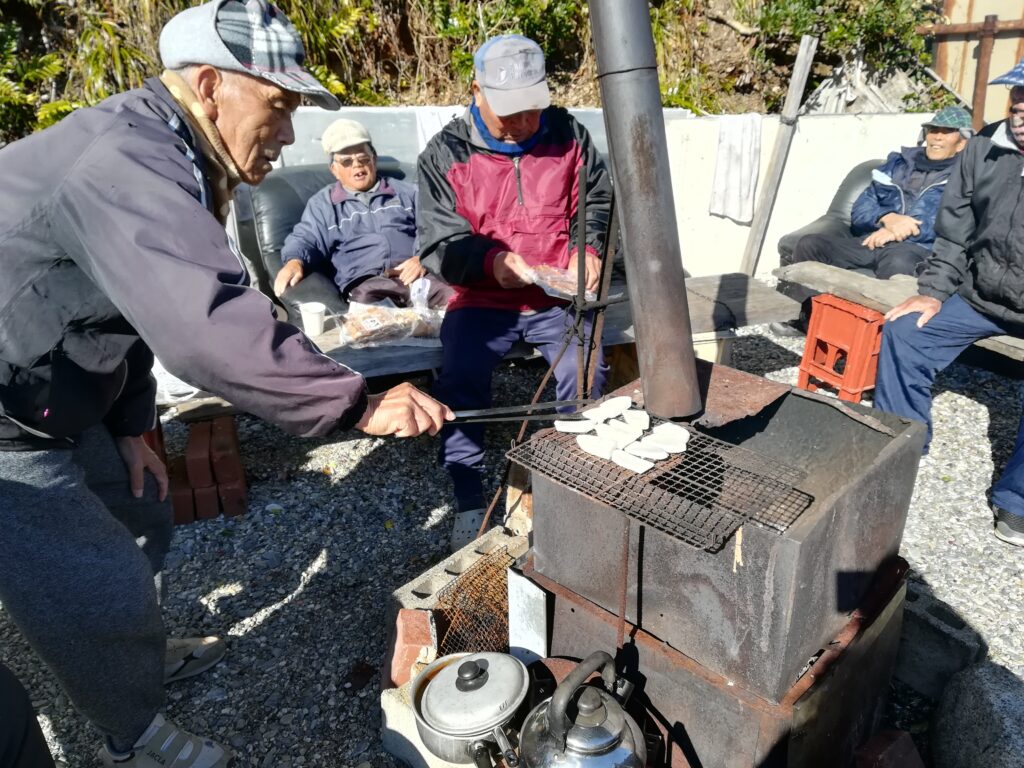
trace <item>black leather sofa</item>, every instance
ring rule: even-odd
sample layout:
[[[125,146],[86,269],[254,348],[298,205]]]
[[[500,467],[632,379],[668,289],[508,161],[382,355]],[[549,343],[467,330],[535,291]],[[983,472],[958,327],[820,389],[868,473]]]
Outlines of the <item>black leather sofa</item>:
[[[280,297],[274,295],[272,286],[281,265],[280,253],[286,238],[300,219],[309,198],[319,190],[335,181],[325,161],[323,164],[287,166],[273,170],[259,186],[245,188],[236,193],[236,230],[239,247],[248,263],[253,281],[258,288],[286,311],[291,322],[299,323],[298,305],[303,302],[318,301],[325,304],[329,313],[344,313],[348,305],[341,297],[333,280],[333,271],[312,272]],[[387,156],[378,156],[378,173],[415,182],[415,166]]]
[[[780,238],[778,245],[781,266],[786,266],[792,263],[793,252],[799,239],[808,234],[849,234],[852,206],[856,199],[870,183],[872,171],[882,165],[883,160],[875,159],[862,162],[856,166],[847,174],[833,198],[826,213],[807,225]]]

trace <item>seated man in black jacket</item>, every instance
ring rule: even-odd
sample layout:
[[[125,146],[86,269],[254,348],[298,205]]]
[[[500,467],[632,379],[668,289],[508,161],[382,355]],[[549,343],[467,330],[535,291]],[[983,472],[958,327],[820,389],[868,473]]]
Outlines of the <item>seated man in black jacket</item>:
[[[887,312],[876,382],[875,405],[878,409],[927,422],[931,439],[931,388],[937,374],[948,366],[965,349],[979,339],[1002,334],[1024,336],[1024,219],[1019,212],[1019,201],[1024,192],[1024,118],[1024,102],[1014,103],[1006,131],[998,131],[991,139],[980,136],[970,142],[948,184],[936,222],[937,239],[918,279],[918,294]],[[1008,543],[1024,547],[1024,423],[1022,419],[1013,453],[991,492],[991,504],[995,519],[995,536]]]

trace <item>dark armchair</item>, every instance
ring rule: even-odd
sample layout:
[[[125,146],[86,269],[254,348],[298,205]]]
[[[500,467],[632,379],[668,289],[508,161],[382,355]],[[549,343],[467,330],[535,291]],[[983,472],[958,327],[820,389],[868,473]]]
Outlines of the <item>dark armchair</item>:
[[[329,313],[344,313],[348,305],[341,296],[333,280],[333,270],[309,273],[302,280],[279,297],[274,296],[272,287],[281,265],[280,253],[286,239],[300,219],[309,197],[335,180],[325,164],[286,166],[272,171],[259,186],[248,188],[240,193],[244,197],[239,208],[247,208],[246,216],[239,216],[236,224],[239,244],[252,272],[253,283],[274,301],[283,306],[292,322],[299,322],[298,304],[317,300],[325,304]],[[387,156],[379,156],[378,172],[394,178],[413,180],[412,167]]]
[[[851,210],[854,202],[861,193],[870,183],[872,171],[882,165],[883,160],[876,159],[862,162],[856,166],[847,174],[833,198],[826,213],[817,219],[803,227],[780,238],[778,245],[781,266],[790,265],[796,244],[803,236],[811,234],[849,234],[851,221]]]

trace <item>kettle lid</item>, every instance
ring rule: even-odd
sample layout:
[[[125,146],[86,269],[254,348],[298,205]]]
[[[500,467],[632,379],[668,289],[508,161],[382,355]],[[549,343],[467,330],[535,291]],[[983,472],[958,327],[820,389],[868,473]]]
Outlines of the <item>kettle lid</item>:
[[[517,659],[507,654],[492,652],[482,652],[465,656],[444,667],[427,683],[421,702],[421,710],[424,720],[437,731],[453,736],[474,735],[491,729],[505,722],[515,711],[526,697],[528,690],[528,676],[525,666]]]
[[[567,751],[583,754],[602,754],[616,747],[621,743],[626,725],[624,713],[617,701],[609,694],[595,687],[584,686],[576,702],[577,711],[566,734],[566,745]]]

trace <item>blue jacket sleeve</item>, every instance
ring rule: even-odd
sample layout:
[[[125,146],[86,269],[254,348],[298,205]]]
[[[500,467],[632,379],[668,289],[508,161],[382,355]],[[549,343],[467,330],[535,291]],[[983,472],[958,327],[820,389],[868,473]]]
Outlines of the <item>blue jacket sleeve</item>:
[[[867,235],[879,229],[879,219],[884,215],[898,210],[892,195],[886,195],[886,185],[877,179],[882,178],[891,178],[895,164],[900,156],[896,151],[889,154],[886,162],[872,173],[872,181],[856,200],[851,210],[851,233],[856,236]]]
[[[308,268],[317,269],[330,262],[330,245],[328,235],[329,228],[333,225],[334,213],[330,197],[330,186],[313,196],[307,203],[300,220],[286,239],[280,253],[282,265],[293,259],[299,260]]]

